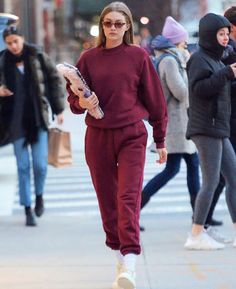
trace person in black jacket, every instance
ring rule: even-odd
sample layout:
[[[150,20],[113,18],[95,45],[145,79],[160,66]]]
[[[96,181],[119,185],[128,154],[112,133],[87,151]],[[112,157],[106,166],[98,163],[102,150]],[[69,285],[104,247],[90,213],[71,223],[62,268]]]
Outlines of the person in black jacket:
[[[236,180],[235,176],[236,172],[236,157],[231,143],[229,139],[230,135],[230,127],[231,105],[230,91],[231,81],[235,79],[236,75],[236,63],[226,66],[221,61],[222,56],[227,46],[229,39],[230,22],[225,17],[211,13],[207,13],[200,21],[199,26],[199,50],[192,55],[187,65],[187,70],[189,82],[189,118],[186,136],[194,141],[197,147],[199,154],[200,164],[202,172],[202,186],[196,198],[192,231],[185,244],[185,249],[206,250],[224,249],[224,245],[211,238],[204,229],[204,224],[211,205],[212,199],[220,177],[220,172],[226,180],[226,199],[231,218],[236,230]],[[236,240],[235,238],[234,245],[236,248]]]
[[[231,25],[230,34],[229,44],[230,48],[227,56],[226,54],[222,60],[226,66],[235,63],[236,61],[236,6],[232,6],[232,7],[225,11],[224,15],[229,21]],[[232,83],[231,88],[231,121],[230,125],[231,127],[230,136],[230,140],[233,146],[233,147],[236,154],[236,81],[235,79]]]
[[[0,144],[4,145],[8,143],[13,143],[17,164],[19,186],[20,204],[25,207],[26,221],[26,226],[36,226],[36,221],[31,208],[30,177],[30,164],[29,147],[31,147],[35,192],[36,196],[35,213],[38,217],[42,215],[44,210],[43,194],[45,181],[47,170],[47,137],[48,139],[47,128],[49,123],[48,114],[48,108],[50,103],[53,114],[56,114],[58,123],[63,123],[64,95],[60,78],[55,67],[52,63],[47,55],[39,50],[35,45],[25,43],[24,39],[18,28],[14,26],[9,26],[3,32],[3,37],[7,48],[1,53],[0,62]]]
[[[235,63],[236,63],[236,6],[231,7],[225,11],[224,15],[229,21],[231,25],[230,33],[230,37],[227,48],[224,53],[222,57],[222,61],[225,65],[229,65]],[[234,149],[234,150],[236,154],[236,80],[233,80],[231,84],[231,109],[230,132],[230,140]],[[212,221],[211,223],[213,213],[216,205],[223,190],[225,186],[225,181],[222,175],[220,177],[220,181],[215,191],[212,203],[206,222],[206,224],[212,225]],[[217,223],[220,224],[218,220],[214,223],[217,225]],[[215,221],[214,218],[213,221]]]

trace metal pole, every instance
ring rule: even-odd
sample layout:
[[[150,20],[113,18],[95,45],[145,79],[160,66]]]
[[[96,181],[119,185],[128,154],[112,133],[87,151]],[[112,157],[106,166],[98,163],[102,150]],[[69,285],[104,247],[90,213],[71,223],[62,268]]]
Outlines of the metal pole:
[[[24,36],[26,40],[27,41],[31,41],[30,36],[31,33],[30,32],[31,27],[30,22],[29,4],[29,0],[24,0],[22,1],[21,2],[22,16],[20,20],[22,31],[23,29]]]

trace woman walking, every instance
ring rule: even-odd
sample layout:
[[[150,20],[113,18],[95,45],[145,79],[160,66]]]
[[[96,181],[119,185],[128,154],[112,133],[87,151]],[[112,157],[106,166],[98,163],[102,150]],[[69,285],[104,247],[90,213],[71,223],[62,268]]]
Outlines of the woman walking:
[[[31,206],[31,192],[30,169],[31,165],[30,160],[30,150],[31,150],[35,192],[35,207],[34,209],[36,216],[40,217],[44,211],[44,202],[43,198],[44,188],[47,172],[48,137],[47,130],[49,123],[49,104],[51,107],[52,113],[56,115],[58,123],[62,123],[64,118],[63,114],[64,106],[64,95],[62,87],[62,83],[55,66],[51,61],[49,57],[33,44],[26,43],[23,36],[20,31],[16,26],[9,26],[3,32],[3,37],[7,48],[1,53],[0,62],[0,144],[13,143],[14,151],[16,157],[19,185],[20,204],[25,207],[26,221],[26,226],[36,226],[36,221]]]
[[[206,250],[223,249],[224,245],[216,241],[208,235],[204,228],[205,221],[211,205],[214,193],[219,181],[221,172],[226,182],[226,200],[232,221],[236,231],[236,157],[232,146],[229,140],[230,132],[230,120],[231,104],[230,91],[231,81],[236,77],[236,63],[225,67],[220,60],[229,40],[230,23],[225,17],[211,13],[207,13],[200,21],[199,26],[199,50],[191,56],[187,68],[189,83],[189,96],[190,101],[189,114],[189,119],[187,131],[187,137],[192,139],[196,145],[198,150],[202,175],[202,186],[199,192],[195,203],[194,220],[192,227],[192,231],[185,244],[185,249]],[[233,245],[236,246],[236,238]]]
[[[186,49],[186,45],[188,38],[188,34],[185,28],[172,17],[168,16],[163,27],[162,35],[158,35],[152,42],[157,61],[157,69],[159,73],[163,89],[167,104],[169,119],[167,127],[166,143],[168,154],[166,166],[163,171],[151,179],[142,190],[142,194],[141,209],[143,209],[153,195],[158,191],[179,172],[182,158],[185,162],[187,167],[187,182],[190,198],[190,203],[193,211],[196,197],[200,187],[199,172],[199,162],[194,143],[190,140],[186,140],[186,133],[188,118],[187,113],[188,103],[188,84],[186,70],[186,64],[189,55]],[[144,226],[139,228],[144,231]]]
[[[159,155],[159,163],[166,162],[167,154],[164,143],[167,120],[166,106],[160,82],[148,54],[141,48],[133,45],[133,24],[131,12],[123,2],[112,2],[102,10],[99,22],[99,34],[97,46],[83,53],[78,61],[77,66],[94,93],[88,98],[84,98],[82,93],[78,91],[72,92],[68,84],[69,95],[68,100],[73,113],[84,113],[86,109],[93,109],[99,104],[104,113],[104,119],[96,119],[87,113],[86,118],[87,128],[85,142],[85,151],[86,159],[97,195],[104,229],[106,236],[106,245],[115,251],[118,260],[117,269],[117,276],[112,288],[119,288],[130,289],[135,288],[135,267],[136,257],[141,251],[139,235],[139,224],[141,193],[147,136],[147,132],[142,119],[147,118],[153,127],[153,134]]]

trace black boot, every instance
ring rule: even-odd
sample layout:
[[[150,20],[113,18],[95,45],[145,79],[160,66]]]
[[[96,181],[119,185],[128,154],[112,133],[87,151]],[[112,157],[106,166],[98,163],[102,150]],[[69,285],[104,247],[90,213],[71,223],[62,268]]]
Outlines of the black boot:
[[[214,219],[214,218],[210,218],[212,219],[208,221],[208,225],[213,226],[219,226],[223,225],[223,221],[217,220]]]
[[[25,225],[28,226],[37,226],[37,224],[33,213],[32,212],[31,207],[25,207],[26,221]]]
[[[42,195],[38,195],[37,197],[36,195],[35,209],[35,213],[37,217],[43,216],[42,215],[44,212],[44,201]]]
[[[140,230],[141,232],[145,231],[145,227],[140,225]]]

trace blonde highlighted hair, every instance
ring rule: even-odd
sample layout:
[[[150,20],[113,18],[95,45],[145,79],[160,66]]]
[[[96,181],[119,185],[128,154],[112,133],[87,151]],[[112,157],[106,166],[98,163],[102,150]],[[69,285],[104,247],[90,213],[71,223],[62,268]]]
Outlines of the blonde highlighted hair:
[[[106,38],[104,33],[102,24],[105,16],[109,13],[114,11],[117,12],[121,13],[125,17],[127,25],[128,24],[129,24],[129,28],[125,33],[123,38],[123,42],[127,44],[133,44],[133,30],[134,32],[132,15],[130,10],[125,3],[121,2],[113,2],[111,3],[105,7],[101,13],[99,23],[99,34],[97,40],[97,46],[104,46],[106,41]]]

